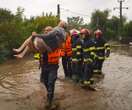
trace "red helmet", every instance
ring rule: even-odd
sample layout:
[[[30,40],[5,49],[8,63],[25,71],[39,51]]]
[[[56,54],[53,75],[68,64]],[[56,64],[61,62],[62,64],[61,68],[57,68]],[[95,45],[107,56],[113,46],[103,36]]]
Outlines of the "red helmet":
[[[103,34],[101,30],[97,29],[94,33],[96,35],[101,36]]]
[[[85,29],[81,29],[80,32],[80,34],[90,35],[90,31],[89,30],[84,28]]]

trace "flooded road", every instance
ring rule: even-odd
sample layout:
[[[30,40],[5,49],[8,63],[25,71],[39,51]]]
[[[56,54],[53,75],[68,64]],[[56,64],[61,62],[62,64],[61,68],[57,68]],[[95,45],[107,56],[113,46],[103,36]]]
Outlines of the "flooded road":
[[[68,81],[64,80],[64,79],[62,67],[60,64],[59,73],[59,79],[57,80],[55,94],[55,101],[58,101],[60,106],[58,109],[61,110],[132,110],[132,47],[127,47],[123,46],[125,47],[114,47],[111,54],[110,59],[105,61],[104,63],[103,70],[104,75],[105,73],[105,78],[98,84],[99,90],[97,91],[84,90],[78,85],[73,83],[72,81]],[[45,89],[39,80],[40,76],[40,70],[38,69],[37,62],[31,59],[25,59],[21,60],[11,60],[1,65],[0,66],[0,110],[45,110],[44,106],[46,101],[46,93]]]

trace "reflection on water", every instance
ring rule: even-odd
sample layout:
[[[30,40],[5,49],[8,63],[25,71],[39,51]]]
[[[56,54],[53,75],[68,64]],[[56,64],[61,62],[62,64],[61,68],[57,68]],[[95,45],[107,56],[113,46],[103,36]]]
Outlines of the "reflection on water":
[[[18,96],[23,94],[24,95],[28,94],[28,91],[31,92],[36,88],[39,86],[35,84],[38,84],[39,83],[38,76],[39,72],[37,68],[37,64],[35,64],[34,60],[12,60],[6,63],[1,65],[0,68],[0,96],[4,96],[8,97],[7,96],[11,97]]]
[[[12,99],[20,97],[24,97],[28,96],[34,92],[34,91],[42,89],[42,83],[41,85],[39,78],[40,80],[40,70],[38,68],[38,61],[36,61],[33,59],[23,59],[21,60],[11,60],[1,65],[0,66],[0,97],[3,97],[8,99]],[[61,79],[60,79],[59,79],[56,84],[58,86],[56,87],[57,91],[62,92],[63,92],[62,85],[63,87],[63,83],[60,83],[61,80],[63,77],[61,74],[60,76]],[[59,73],[63,70],[61,69],[63,68],[59,69]]]

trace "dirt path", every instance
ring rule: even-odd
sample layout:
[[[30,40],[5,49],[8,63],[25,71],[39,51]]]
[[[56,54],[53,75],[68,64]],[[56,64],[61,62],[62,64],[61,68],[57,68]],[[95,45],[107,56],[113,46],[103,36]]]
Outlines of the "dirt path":
[[[58,110],[132,110],[132,57],[125,55],[120,55],[115,53],[111,53],[110,60],[105,61],[103,69],[104,75],[105,73],[105,78],[100,82],[98,86],[100,89],[96,91],[85,90],[78,86],[80,85],[75,84],[71,81],[67,81],[63,79],[63,72],[62,67],[60,68],[59,73],[59,79],[57,80],[55,94],[55,101],[57,101],[58,102],[60,106]],[[44,87],[39,82],[39,78],[40,72],[37,68],[34,61],[31,60],[27,61],[11,62],[5,65],[1,65],[0,68],[1,73],[0,76],[0,110],[45,110],[44,106],[46,99],[46,93]]]

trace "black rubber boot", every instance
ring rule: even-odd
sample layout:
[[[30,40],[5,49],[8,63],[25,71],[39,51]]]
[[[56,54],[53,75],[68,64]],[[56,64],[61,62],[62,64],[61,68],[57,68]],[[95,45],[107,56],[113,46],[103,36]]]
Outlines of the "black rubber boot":
[[[52,106],[53,94],[48,94],[48,100],[49,106]]]

